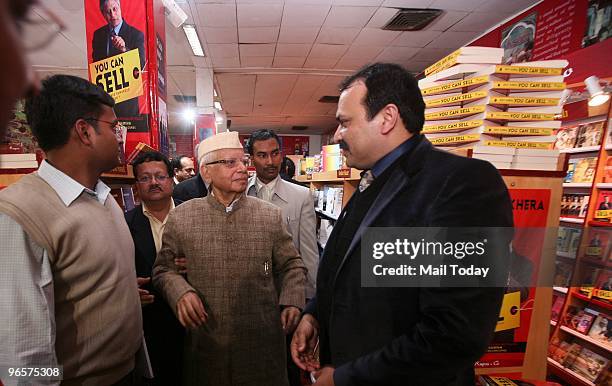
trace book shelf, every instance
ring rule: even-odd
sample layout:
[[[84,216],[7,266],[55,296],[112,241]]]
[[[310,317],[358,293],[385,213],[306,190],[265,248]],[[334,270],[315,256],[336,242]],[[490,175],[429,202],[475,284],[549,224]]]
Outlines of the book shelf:
[[[579,120],[564,122],[565,127],[604,121],[601,145],[581,148],[561,150],[570,157],[597,157],[594,176],[592,183],[563,183],[564,193],[590,194],[585,218],[561,217],[559,225],[581,230],[574,259],[568,259],[558,255],[556,265],[571,266],[571,271],[565,271],[568,286],[553,288],[557,296],[565,296],[557,320],[551,319],[549,355],[547,365],[549,373],[554,375],[572,385],[607,385],[606,374],[611,371],[612,343],[598,335],[591,336],[595,326],[601,318],[612,316],[612,303],[610,299],[601,298],[597,288],[612,270],[612,251],[609,247],[612,242],[612,237],[607,238],[606,233],[612,234],[611,223],[595,216],[598,209],[600,192],[612,189],[612,183],[609,179],[610,170],[606,168],[612,156],[610,117],[610,113],[602,116],[599,109],[600,115]],[[597,361],[603,366],[593,380],[576,371],[576,366],[585,366],[584,363],[591,364]],[[564,344],[573,345],[576,355],[569,354],[558,361],[550,357],[558,354]],[[587,100],[577,102],[586,104]],[[610,111],[608,106],[604,111]]]

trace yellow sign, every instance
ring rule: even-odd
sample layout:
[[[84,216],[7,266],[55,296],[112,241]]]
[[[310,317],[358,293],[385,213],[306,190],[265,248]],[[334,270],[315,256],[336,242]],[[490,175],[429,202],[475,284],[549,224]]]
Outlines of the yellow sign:
[[[602,299],[610,301],[611,299],[612,301],[612,291],[608,290],[600,289],[595,289],[592,295]]]
[[[555,106],[559,103],[559,98],[545,98],[523,97],[491,97],[489,103],[492,104],[518,105],[523,105],[546,106]]]
[[[519,136],[521,135],[526,136],[543,135],[545,136],[553,134],[553,128],[540,128],[528,127],[506,126],[488,126],[490,127],[485,127],[484,132],[485,134],[496,135],[508,135]]]
[[[456,89],[483,84],[489,82],[489,76],[485,75],[468,79],[456,81],[442,85],[425,88],[421,90],[423,96],[433,95]]]
[[[558,68],[534,67],[522,66],[497,65],[496,64],[495,73],[505,74],[538,75],[561,75],[564,69]]]
[[[485,141],[484,145],[489,146],[501,147],[518,148],[541,149],[550,149],[552,143],[544,142],[529,142],[513,141],[493,140]]]
[[[566,88],[566,84],[563,82],[542,82],[520,81],[521,82],[513,81],[497,81],[493,83],[493,89],[505,89],[528,90],[551,91],[561,91]]]
[[[469,134],[465,135],[460,135],[444,137],[436,138],[429,140],[434,146],[438,146],[451,144],[460,143],[472,142],[480,140],[480,134]]]
[[[92,82],[101,87],[114,98],[116,103],[122,102],[142,95],[143,92],[139,52],[137,48],[123,53],[89,64],[89,75]]]
[[[468,121],[464,121],[447,124],[423,126],[422,132],[423,134],[430,133],[450,131],[455,131],[468,129],[478,127],[484,124],[482,120],[470,120]]]
[[[586,255],[589,256],[602,256],[603,250],[601,247],[597,247],[589,246],[586,250]]]
[[[496,327],[495,332],[507,330],[517,328],[520,326],[520,291],[505,294],[503,300],[500,311],[498,322]]]
[[[464,116],[485,112],[485,108],[484,104],[479,106],[475,106],[466,108],[460,108],[448,110],[432,113],[425,113],[425,119],[427,120],[446,119],[459,116]]]
[[[478,91],[474,92],[468,93],[435,99],[430,100],[425,102],[426,107],[432,107],[461,102],[485,98],[488,94],[487,91]]]
[[[597,219],[606,218],[612,218],[612,210],[597,210],[594,217]]]
[[[511,121],[534,121],[555,120],[555,114],[539,113],[532,113],[510,112],[487,112],[486,119],[510,120]]]

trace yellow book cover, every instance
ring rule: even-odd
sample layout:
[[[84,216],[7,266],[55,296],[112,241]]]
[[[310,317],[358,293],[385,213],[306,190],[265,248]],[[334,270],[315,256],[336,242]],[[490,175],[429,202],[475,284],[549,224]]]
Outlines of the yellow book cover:
[[[427,125],[423,126],[422,133],[425,134],[429,133],[448,132],[459,131],[478,127],[483,125],[484,121],[482,120],[467,120],[469,121],[452,122],[454,123],[431,125]]]
[[[424,88],[421,91],[423,96],[433,95],[446,93],[451,91],[468,87],[481,85],[489,82],[489,76],[487,75],[456,81],[452,81],[448,83]]]
[[[483,133],[491,135],[499,135],[522,136],[546,136],[553,135],[553,128],[522,127],[514,126],[489,126],[484,129]]]
[[[435,107],[448,105],[459,104],[463,102],[474,101],[484,98],[488,96],[488,91],[473,91],[475,92],[464,93],[462,94],[433,99],[425,101],[426,107]]]
[[[495,73],[499,74],[520,75],[560,75],[564,72],[562,68],[536,67],[523,66],[503,65],[497,65],[495,68]]]

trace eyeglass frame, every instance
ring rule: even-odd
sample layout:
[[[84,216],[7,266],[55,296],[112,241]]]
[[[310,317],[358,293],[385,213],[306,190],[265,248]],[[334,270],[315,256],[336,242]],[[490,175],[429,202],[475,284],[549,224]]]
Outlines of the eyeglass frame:
[[[137,178],[136,177],[136,182],[141,184],[145,184],[153,181],[154,180],[161,182],[159,183],[164,183],[171,178],[169,175],[154,175],[148,176],[150,175],[145,175]]]
[[[18,21],[17,24],[20,31],[24,30],[26,26],[30,26],[49,25],[53,27],[53,31],[47,35],[45,39],[36,45],[29,47],[25,44],[23,46],[26,52],[34,52],[45,48],[59,35],[66,30],[66,26],[59,16],[58,16],[46,6],[39,2],[36,2],[29,11],[28,14],[36,9],[40,10],[42,21],[37,21],[26,18]]]
[[[102,120],[97,118],[89,117],[84,117],[80,119],[82,119],[86,121],[93,121],[107,123],[111,125],[111,130],[113,131],[116,138],[118,140],[121,142],[124,140],[123,135],[126,130],[126,127],[121,124],[118,120],[114,121],[110,121]]]
[[[245,167],[249,167],[251,162],[251,157],[249,156],[245,156],[241,159],[236,158],[226,159],[222,159],[214,161],[209,162],[205,164],[207,166],[217,164],[223,164],[226,168],[231,169],[236,168],[238,162],[242,163]]]

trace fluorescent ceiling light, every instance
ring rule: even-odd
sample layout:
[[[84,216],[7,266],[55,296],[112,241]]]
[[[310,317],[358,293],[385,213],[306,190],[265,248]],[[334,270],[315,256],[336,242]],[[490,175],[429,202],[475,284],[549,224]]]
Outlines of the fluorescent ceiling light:
[[[218,110],[222,111],[223,109],[221,103],[219,101],[215,101],[214,103],[214,107]]]
[[[184,32],[191,47],[192,51],[195,56],[204,57],[205,55],[198,36],[197,31],[194,25],[189,24],[185,24],[183,27]]]

